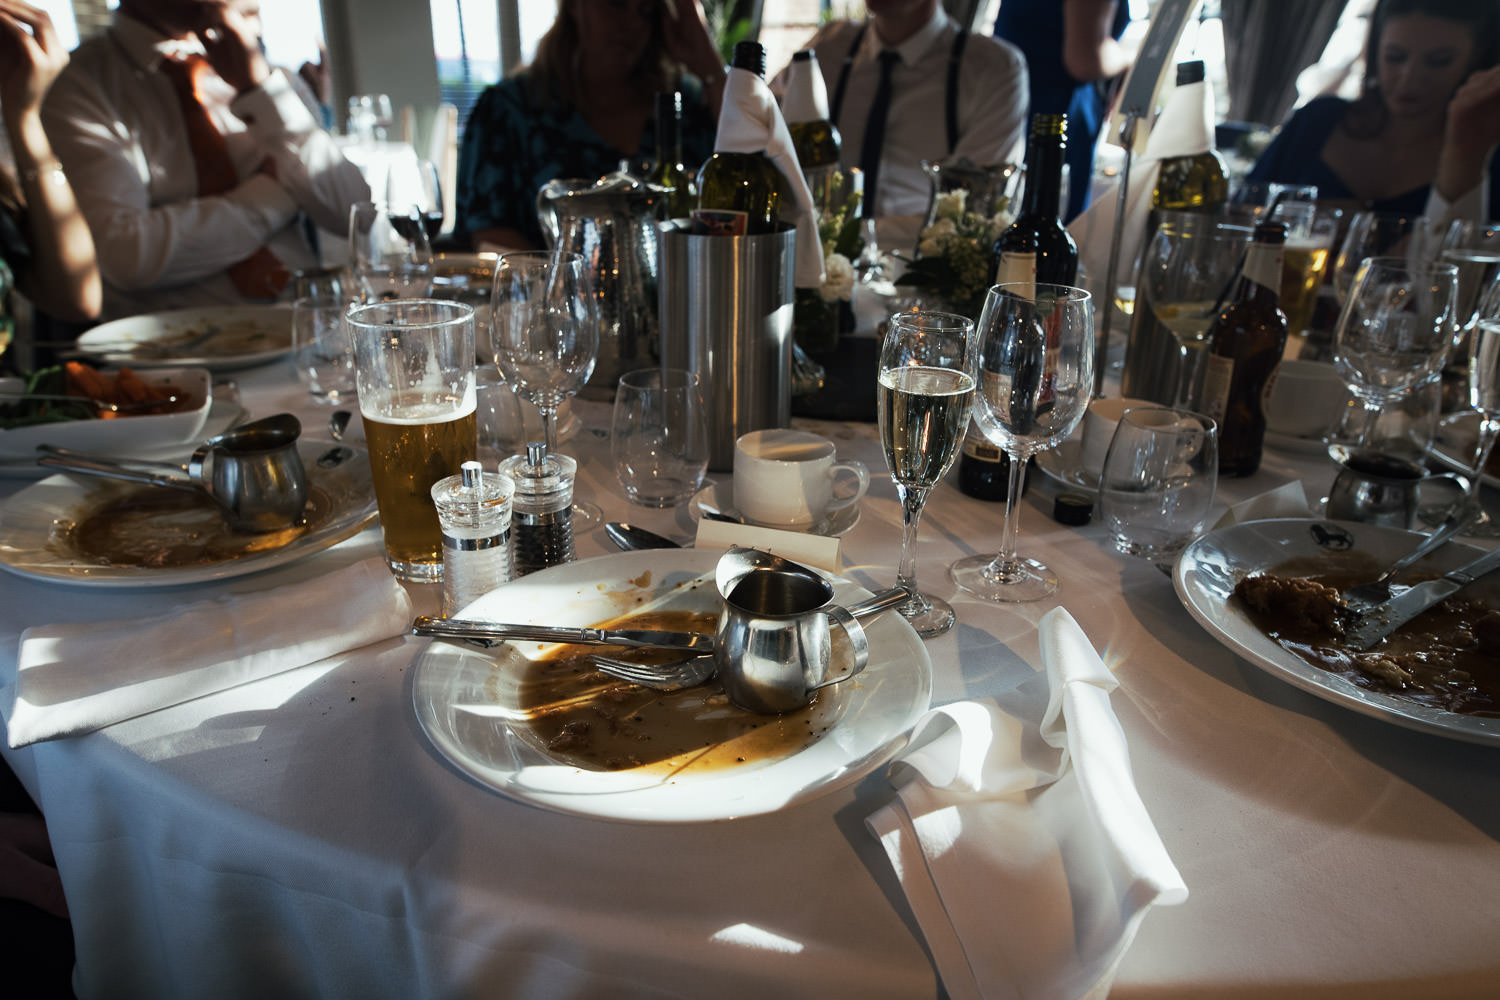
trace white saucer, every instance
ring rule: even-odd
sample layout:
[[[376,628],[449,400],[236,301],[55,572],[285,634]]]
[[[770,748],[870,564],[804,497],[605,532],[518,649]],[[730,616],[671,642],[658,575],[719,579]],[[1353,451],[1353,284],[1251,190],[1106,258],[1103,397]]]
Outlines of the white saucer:
[[[689,509],[692,517],[696,520],[706,515],[717,513],[729,519],[744,523],[774,528],[783,528],[779,525],[770,525],[748,519],[734,507],[732,483],[710,483],[702,488],[693,498]],[[858,522],[860,515],[860,504],[855,503],[835,511],[825,520],[806,530],[806,533],[828,536],[841,536],[853,528]],[[782,530],[802,530],[787,528]]]
[[[1039,452],[1034,457],[1037,468],[1050,478],[1062,485],[1079,488],[1092,492],[1098,489],[1098,478],[1091,475],[1082,467],[1082,443],[1078,440],[1066,440],[1055,448]]]

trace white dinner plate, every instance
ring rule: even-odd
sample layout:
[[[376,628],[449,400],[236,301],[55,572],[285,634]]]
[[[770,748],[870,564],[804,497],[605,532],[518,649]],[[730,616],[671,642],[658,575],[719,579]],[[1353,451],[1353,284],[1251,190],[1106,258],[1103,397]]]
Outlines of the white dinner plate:
[[[368,454],[363,450],[345,447],[346,458],[327,469],[317,461],[337,447],[331,442],[299,439],[298,450],[308,474],[310,493],[316,491],[322,513],[307,530],[284,545],[231,559],[195,565],[162,567],[111,564],[80,557],[55,537],[70,524],[73,513],[84,510],[97,491],[126,487],[118,481],[72,473],[53,475],[21,490],[0,506],[0,567],[23,577],[82,586],[160,587],[229,579],[286,564],[328,548],[353,535],[375,520],[377,512],[372,490]]]
[[[1264,671],[1324,700],[1397,725],[1469,742],[1500,745],[1500,719],[1459,714],[1418,704],[1360,686],[1339,675],[1320,669],[1287,651],[1262,632],[1230,596],[1238,580],[1258,572],[1271,572],[1291,559],[1334,560],[1339,552],[1356,552],[1386,566],[1413,548],[1423,537],[1413,532],[1354,522],[1299,519],[1277,519],[1233,525],[1210,532],[1189,545],[1178,560],[1173,575],[1177,595],[1190,614],[1222,644]],[[1481,554],[1482,550],[1452,542],[1427,558],[1422,564],[1438,571],[1456,568]],[[1493,598],[1500,591],[1493,579],[1474,583],[1473,588]]]
[[[1092,493],[1098,490],[1098,480],[1084,469],[1082,463],[1082,441],[1074,439],[1063,441],[1055,448],[1037,452],[1034,457],[1035,465],[1045,475],[1065,487],[1080,488]]]
[[[689,508],[690,516],[695,521],[707,514],[719,513],[747,524],[758,525],[744,516],[735,506],[732,482],[717,483],[710,482],[695,494]],[[861,503],[857,502],[837,510],[822,523],[813,526],[808,533],[831,537],[844,535],[859,523]],[[773,525],[760,525],[766,527],[777,527]]]
[[[825,690],[818,699],[832,725],[811,743],[787,754],[714,769],[664,771],[660,766],[611,771],[585,769],[551,755],[517,716],[522,712],[517,689],[520,670],[497,657],[535,656],[543,644],[514,642],[485,651],[457,642],[431,641],[417,659],[413,679],[414,708],[421,726],[438,751],[469,777],[505,796],[562,812],[632,822],[671,823],[720,820],[772,812],[854,782],[903,748],[911,727],[930,704],[932,665],[920,638],[900,616],[888,613],[864,622],[872,653],[866,670]],[[606,621],[625,612],[654,609],[714,610],[720,605],[712,574],[721,553],[694,549],[667,549],[613,554],[552,567],[495,590],[466,609],[464,618],[577,627]],[[849,581],[833,577],[837,601],[848,604],[869,593]]]
[[[224,372],[276,361],[292,352],[291,309],[283,305],[199,307],[127,317],[102,324],[77,337],[77,349],[108,363],[142,368],[191,365]]]

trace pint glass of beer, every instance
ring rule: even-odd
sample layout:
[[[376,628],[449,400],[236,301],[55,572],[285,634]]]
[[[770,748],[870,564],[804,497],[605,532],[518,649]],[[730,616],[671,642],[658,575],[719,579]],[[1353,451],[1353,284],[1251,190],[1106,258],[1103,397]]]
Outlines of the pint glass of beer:
[[[459,302],[420,299],[395,299],[352,308],[346,317],[355,354],[356,380],[388,565],[399,579],[415,582],[436,582],[442,579],[441,530],[430,492],[433,483],[458,473],[463,462],[476,458],[475,336],[473,307]]]

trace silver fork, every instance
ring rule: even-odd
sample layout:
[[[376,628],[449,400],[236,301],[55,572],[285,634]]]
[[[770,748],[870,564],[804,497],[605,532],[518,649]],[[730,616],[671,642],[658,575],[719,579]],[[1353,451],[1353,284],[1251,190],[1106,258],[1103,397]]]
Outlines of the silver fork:
[[[1451,537],[1477,517],[1481,509],[1474,499],[1467,497],[1456,503],[1443,523],[1412,551],[1395,562],[1373,581],[1357,585],[1341,592],[1344,603],[1357,610],[1384,603],[1392,597],[1390,584],[1399,574],[1442,545]]]
[[[701,684],[714,674],[715,668],[714,658],[710,655],[702,655],[662,664],[643,664],[630,662],[596,654],[589,654],[588,658],[597,669],[612,676],[649,688],[665,691],[673,691]]]

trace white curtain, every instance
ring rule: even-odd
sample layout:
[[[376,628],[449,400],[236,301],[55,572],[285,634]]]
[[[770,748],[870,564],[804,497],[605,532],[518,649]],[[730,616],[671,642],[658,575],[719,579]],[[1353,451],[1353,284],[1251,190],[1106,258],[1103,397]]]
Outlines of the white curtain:
[[[1229,95],[1229,119],[1277,126],[1295,104],[1297,74],[1320,58],[1348,0],[1297,0],[1293,3],[1274,0],[1220,0]]]

